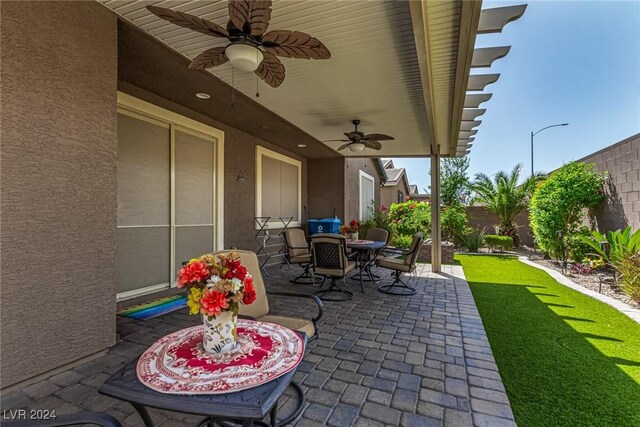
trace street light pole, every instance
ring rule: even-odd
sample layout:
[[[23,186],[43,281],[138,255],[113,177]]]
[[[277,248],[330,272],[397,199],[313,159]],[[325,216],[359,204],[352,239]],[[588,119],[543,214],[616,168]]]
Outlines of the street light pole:
[[[534,174],[534,136],[539,133],[545,130],[550,128],[563,126],[567,126],[570,124],[568,123],[564,123],[560,124],[556,124],[545,127],[541,129],[534,133],[532,130],[531,135],[531,175],[533,178]]]

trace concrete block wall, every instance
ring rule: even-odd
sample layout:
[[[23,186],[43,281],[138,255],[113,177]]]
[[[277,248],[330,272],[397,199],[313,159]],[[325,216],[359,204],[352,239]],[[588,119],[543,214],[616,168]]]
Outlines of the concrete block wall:
[[[583,158],[577,161],[594,164],[597,171],[607,172],[605,187],[606,198],[604,202],[595,212],[596,225],[601,231],[619,229],[631,226],[634,230],[640,228],[640,133],[639,133]]]
[[[495,226],[499,224],[499,220],[498,217],[483,206],[467,206],[466,211],[468,220],[468,224],[472,229],[485,230],[485,234],[496,234]],[[519,213],[516,218],[516,223],[521,244],[532,247],[533,243],[533,239],[531,233],[531,229],[529,223],[529,211],[526,210]]]

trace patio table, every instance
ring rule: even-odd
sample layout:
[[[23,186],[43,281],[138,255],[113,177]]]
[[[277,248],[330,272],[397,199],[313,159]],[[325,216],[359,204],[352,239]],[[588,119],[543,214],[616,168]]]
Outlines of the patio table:
[[[298,365],[286,373],[270,381],[259,386],[229,393],[207,394],[172,394],[156,391],[141,382],[138,376],[137,369],[139,357],[126,365],[107,379],[99,389],[99,393],[131,403],[142,419],[146,427],[154,427],[153,422],[147,411],[147,407],[184,413],[206,416],[198,425],[206,425],[215,421],[229,421],[241,423],[245,426],[252,426],[254,422],[260,425],[268,425],[263,420],[270,414],[270,426],[276,427],[289,423],[298,416],[304,403],[304,394],[299,385],[292,381]],[[298,395],[299,403],[295,411],[284,420],[277,420],[277,410],[278,402],[285,390],[290,384],[294,387]],[[305,334],[301,334],[303,340],[302,355],[308,339]],[[239,320],[239,325],[243,320]]]
[[[363,281],[371,282],[375,282],[378,278],[370,271],[375,261],[374,253],[386,246],[386,242],[382,241],[360,240],[347,240],[347,246],[357,252],[358,268],[358,272],[351,277],[352,278],[360,281],[361,290],[364,292]],[[366,273],[367,279],[363,278]]]

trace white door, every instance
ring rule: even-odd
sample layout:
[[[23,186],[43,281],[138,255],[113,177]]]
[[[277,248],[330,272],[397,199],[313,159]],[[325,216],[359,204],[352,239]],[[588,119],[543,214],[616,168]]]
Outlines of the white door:
[[[374,191],[375,181],[373,177],[360,170],[359,173],[359,189],[360,221],[366,221],[372,217],[372,210],[374,206]]]

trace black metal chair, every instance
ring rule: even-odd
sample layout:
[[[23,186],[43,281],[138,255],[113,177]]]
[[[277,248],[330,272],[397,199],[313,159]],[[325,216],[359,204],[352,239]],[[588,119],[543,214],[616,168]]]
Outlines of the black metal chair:
[[[291,264],[298,264],[303,268],[303,272],[295,278],[290,280],[290,282],[298,284],[318,284],[322,280],[316,281],[311,272],[311,260],[312,256],[310,250],[304,231],[300,229],[288,229],[284,234],[285,242],[287,247],[288,257],[288,262]]]
[[[402,280],[403,273],[411,273],[415,271],[417,259],[424,237],[422,233],[414,234],[412,243],[408,251],[403,251],[401,257],[383,257],[378,259],[378,266],[384,268],[393,270],[394,281],[390,284],[379,285],[378,290],[381,292],[394,295],[414,295],[417,291]]]
[[[2,425],[8,427],[58,427],[84,425],[95,425],[103,427],[122,427],[121,423],[112,416],[105,413],[97,412],[89,412],[85,411],[74,414],[64,415],[58,416],[55,418],[43,420],[15,420],[11,421],[7,420],[2,420]]]
[[[318,275],[324,278],[320,286],[325,282],[328,277],[331,281],[330,284],[326,289],[322,289],[316,293],[321,299],[329,301],[347,301],[353,298],[353,293],[342,288],[335,282],[340,278],[346,287],[345,277],[347,273],[351,271],[356,267],[356,263],[348,258],[346,240],[345,236],[334,234],[321,233],[311,236],[312,270],[314,276]]]

